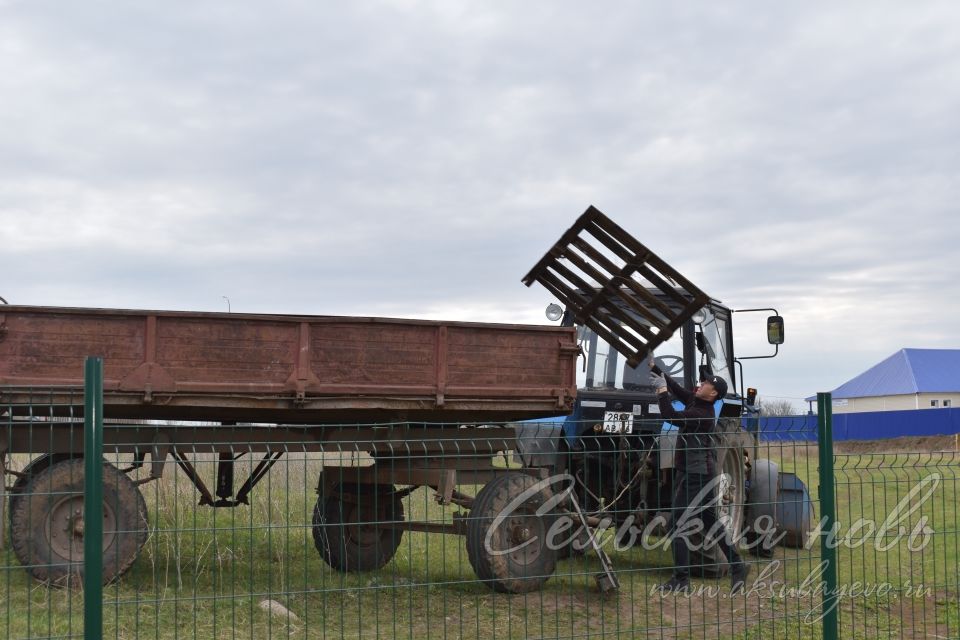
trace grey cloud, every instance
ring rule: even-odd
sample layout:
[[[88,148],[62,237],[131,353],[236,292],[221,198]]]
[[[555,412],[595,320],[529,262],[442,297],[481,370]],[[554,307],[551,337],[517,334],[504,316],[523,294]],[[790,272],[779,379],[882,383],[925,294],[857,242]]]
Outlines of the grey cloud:
[[[861,3],[793,6],[534,3],[197,3],[180,7],[114,2],[86,5],[16,2],[0,7],[0,124],[0,222],[5,233],[3,297],[27,303],[219,309],[226,294],[241,308],[256,311],[460,316],[506,321],[541,321],[546,291],[525,289],[518,280],[588,204],[595,204],[709,292],[735,307],[776,306],[787,315],[789,336],[780,358],[749,368],[767,382],[765,394],[801,397],[839,382],[822,372],[856,372],[903,346],[958,346],[943,319],[956,316],[958,171],[960,38],[951,27],[960,15],[954,4]]]

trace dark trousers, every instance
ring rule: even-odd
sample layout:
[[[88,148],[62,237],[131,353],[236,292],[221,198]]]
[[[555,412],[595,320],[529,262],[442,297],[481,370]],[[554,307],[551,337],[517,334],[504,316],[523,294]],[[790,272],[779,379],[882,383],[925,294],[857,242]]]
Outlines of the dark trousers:
[[[705,536],[713,530],[717,522],[717,492],[716,476],[710,474],[688,473],[678,469],[674,474],[674,488],[672,504],[671,532],[674,536],[671,543],[674,566],[674,576],[683,579],[689,578],[690,556],[690,545],[696,544],[703,545],[702,536],[696,536],[691,540],[689,535],[684,535],[684,530],[689,531],[693,523],[702,522],[702,532]],[[726,534],[719,536],[714,532],[718,545],[725,555],[731,568],[742,563],[742,559],[736,550],[736,546],[729,543]],[[711,482],[715,483],[704,495],[700,495]]]

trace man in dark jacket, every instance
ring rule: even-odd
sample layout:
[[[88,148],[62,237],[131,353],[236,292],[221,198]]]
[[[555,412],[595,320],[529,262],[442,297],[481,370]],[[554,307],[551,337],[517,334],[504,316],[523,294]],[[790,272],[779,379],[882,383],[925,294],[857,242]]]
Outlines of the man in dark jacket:
[[[714,403],[726,395],[727,385],[724,379],[718,376],[709,376],[692,392],[666,376],[651,362],[653,384],[657,391],[659,408],[663,418],[678,427],[672,506],[671,547],[674,563],[673,577],[660,586],[661,591],[685,591],[689,588],[690,540],[683,532],[688,526],[702,523],[702,533],[716,532],[718,490],[718,463]],[[744,589],[749,567],[738,554],[735,543],[731,544],[725,534],[718,537],[717,543],[729,561],[731,580],[731,592],[735,594]],[[675,410],[671,401],[671,394],[686,406],[682,411]]]

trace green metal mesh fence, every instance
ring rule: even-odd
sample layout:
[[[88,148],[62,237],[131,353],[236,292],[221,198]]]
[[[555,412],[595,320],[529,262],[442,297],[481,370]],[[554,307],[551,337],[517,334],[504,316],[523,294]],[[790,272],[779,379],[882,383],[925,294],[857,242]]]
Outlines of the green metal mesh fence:
[[[960,453],[934,446],[920,447],[906,443],[906,447],[894,451],[880,446],[837,455],[835,469],[837,496],[840,512],[846,514],[843,537],[838,540],[838,566],[841,586],[848,588],[838,607],[840,636],[849,637],[854,634],[877,638],[960,638],[959,600],[960,593],[960,537],[958,533],[960,494]],[[948,439],[940,439],[944,448],[950,444]]]
[[[721,433],[709,441],[685,442],[659,421],[635,422],[631,434],[617,433],[615,425],[583,425],[572,438],[559,421],[510,425],[262,425],[195,423],[108,423],[103,426],[103,638],[573,638],[602,637],[705,638],[824,638],[819,486],[824,471],[816,441],[785,438],[755,441],[736,421],[721,422]],[[916,441],[916,451],[884,452],[891,443],[836,444],[834,482],[839,535],[850,539],[838,547],[840,637],[958,637],[957,452],[919,450],[929,444]],[[91,559],[84,551],[84,487],[82,402],[49,404],[38,390],[27,405],[3,407],[2,442],[9,495],[0,573],[0,636],[13,639],[83,637],[84,592],[78,579]],[[704,498],[714,513],[692,512],[686,523],[720,522],[714,534],[736,533],[738,553],[751,567],[743,593],[731,594],[730,568],[721,546],[705,542],[694,526],[681,536],[678,490],[702,487],[688,474],[696,459],[713,461]],[[906,497],[920,506],[902,520],[908,534],[921,523],[927,544],[868,532],[869,520],[876,530]],[[661,590],[677,571],[670,537],[689,541],[689,590]],[[679,483],[676,450],[683,449],[688,475]],[[609,559],[611,576],[589,538],[592,534]],[[869,593],[852,589],[857,581],[876,587]],[[916,598],[910,588],[930,587]]]

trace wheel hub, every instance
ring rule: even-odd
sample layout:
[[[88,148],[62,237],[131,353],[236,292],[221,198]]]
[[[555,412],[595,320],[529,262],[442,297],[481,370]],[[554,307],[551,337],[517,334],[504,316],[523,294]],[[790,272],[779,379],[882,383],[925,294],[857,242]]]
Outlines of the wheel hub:
[[[526,542],[531,539],[532,533],[529,527],[521,525],[514,527],[513,531],[512,538],[515,543],[522,543]]]
[[[68,517],[68,524],[64,529],[68,534],[72,534],[74,537],[83,540],[84,524],[83,515],[81,510],[75,510],[72,515],[73,516]]]
[[[733,500],[733,487],[734,489],[733,480],[731,474],[725,472],[721,474],[719,484],[719,491],[721,499],[721,503],[724,505],[729,505]]]
[[[738,482],[739,476],[736,466],[743,463],[741,456],[735,454],[734,450],[725,451],[722,462],[718,490],[719,495],[718,518],[731,532],[736,532],[739,510],[743,508],[739,504],[742,499],[737,497],[741,489]]]
[[[537,538],[542,539],[541,524],[538,518],[532,515],[511,519],[506,535],[509,546],[514,549],[509,555],[517,564],[525,565],[535,562],[541,554],[541,544],[537,544]]]
[[[386,514],[378,514],[370,505],[362,507],[357,505],[345,514],[346,520],[350,525],[347,529],[348,538],[356,545],[360,547],[374,547],[380,543],[383,531],[376,525]]]
[[[43,532],[51,547],[61,557],[73,559],[79,561],[83,559],[85,526],[83,504],[84,500],[82,494],[61,497],[53,504],[49,511],[47,520],[44,524]],[[112,544],[116,534],[114,510],[105,502],[103,506],[104,527],[103,532],[103,548],[106,549]]]

